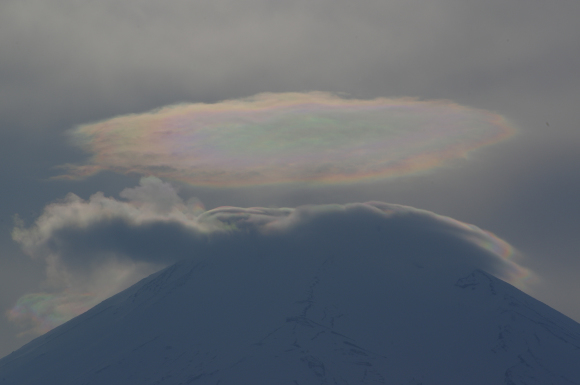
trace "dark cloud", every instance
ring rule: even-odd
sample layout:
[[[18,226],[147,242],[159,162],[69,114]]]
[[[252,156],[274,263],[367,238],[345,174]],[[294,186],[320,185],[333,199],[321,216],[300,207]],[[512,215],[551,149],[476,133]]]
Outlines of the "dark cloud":
[[[49,205],[32,227],[18,226],[12,235],[29,255],[47,262],[47,281],[53,288],[52,292],[30,294],[21,298],[10,315],[14,320],[31,323],[30,315],[38,321],[54,315],[50,310],[75,309],[85,310],[89,303],[102,299],[133,282],[138,276],[183,259],[218,260],[224,256],[240,258],[277,258],[281,255],[309,255],[314,261],[328,258],[383,259],[387,271],[402,264],[423,268],[428,267],[435,277],[456,277],[479,268],[520,285],[530,272],[513,262],[514,251],[509,245],[491,234],[449,218],[409,207],[376,202],[360,204],[304,206],[294,209],[222,207],[201,213],[192,213],[167,183],[151,177],[142,179],[141,186],[125,190],[121,195],[138,199],[126,202],[106,197],[101,193],[93,195],[87,202],[71,194],[66,200]],[[173,205],[159,208],[158,202],[173,200]],[[48,327],[44,321],[41,325],[33,323],[33,327],[42,331]],[[36,314],[39,307],[45,313]]]

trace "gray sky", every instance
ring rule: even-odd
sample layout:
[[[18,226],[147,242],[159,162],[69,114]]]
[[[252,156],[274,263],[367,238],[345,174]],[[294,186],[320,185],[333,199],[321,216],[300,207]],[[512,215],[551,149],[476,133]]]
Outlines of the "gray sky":
[[[460,104],[501,114],[516,125],[519,133],[510,140],[484,148],[429,173],[374,182],[314,187],[279,186],[212,189],[176,184],[183,199],[197,197],[208,209],[223,205],[277,207],[307,204],[360,202],[374,200],[414,206],[474,224],[505,239],[525,255],[520,263],[536,272],[538,281],[528,289],[534,296],[579,321],[580,229],[580,150],[580,114],[577,104],[580,99],[579,4],[576,0],[550,2],[446,0],[418,1],[221,1],[166,1],[6,0],[0,6],[0,176],[2,183],[0,213],[0,309],[5,314],[23,294],[47,290],[44,259],[30,259],[10,237],[16,213],[29,227],[48,205],[72,192],[84,199],[99,191],[118,200],[120,191],[139,185],[139,175],[126,176],[105,172],[81,181],[47,180],[63,171],[54,167],[84,161],[88,155],[68,143],[63,133],[77,125],[181,102],[213,102],[250,96],[262,92],[295,92],[318,91],[345,93],[360,100],[381,97],[416,97],[422,99],[448,99]],[[2,317],[0,321],[0,357],[31,339],[33,335],[16,336],[24,329]]]

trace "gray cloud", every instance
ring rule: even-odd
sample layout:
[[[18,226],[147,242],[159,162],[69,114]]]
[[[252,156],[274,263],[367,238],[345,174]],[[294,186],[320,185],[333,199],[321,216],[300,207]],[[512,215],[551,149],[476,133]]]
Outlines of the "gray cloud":
[[[66,320],[61,309],[68,309],[70,317],[78,309],[85,310],[90,304],[103,299],[133,282],[139,277],[181,259],[216,260],[225,255],[236,255],[240,258],[253,258],[258,255],[276,258],[282,254],[310,255],[316,260],[333,256],[344,258],[382,258],[385,262],[385,269],[402,264],[409,264],[436,272],[436,276],[451,279],[479,268],[519,285],[530,272],[513,262],[514,251],[509,245],[489,233],[446,217],[405,206],[374,202],[356,204],[303,206],[295,209],[221,207],[201,213],[190,211],[170,185],[156,178],[142,178],[140,186],[122,191],[121,195],[136,200],[120,201],[97,192],[87,202],[71,194],[63,201],[50,204],[32,227],[16,227],[12,236],[30,256],[45,260],[47,264],[47,283],[53,291],[24,295],[10,314],[12,319],[31,326],[36,331],[44,331],[52,325],[46,323],[47,317],[58,323]],[[38,308],[43,308],[44,314],[38,314]],[[53,317],[58,310],[61,317]]]
[[[144,0],[88,2],[68,0],[2,2],[0,43],[5,59],[1,66],[3,112],[28,112],[29,119],[44,123],[50,115],[83,116],[83,121],[151,108],[182,100],[212,101],[251,95],[261,91],[291,91],[320,90],[352,93],[358,96],[417,96],[429,98],[454,97],[511,82],[536,92],[577,70],[578,55],[561,48],[573,46],[580,34],[575,26],[578,4],[573,1],[557,1],[549,6],[511,2],[463,2],[455,0],[389,2],[361,1],[355,7],[344,1],[288,2],[275,5],[261,0],[206,2],[173,0],[160,4]],[[566,61],[556,58],[567,51]]]

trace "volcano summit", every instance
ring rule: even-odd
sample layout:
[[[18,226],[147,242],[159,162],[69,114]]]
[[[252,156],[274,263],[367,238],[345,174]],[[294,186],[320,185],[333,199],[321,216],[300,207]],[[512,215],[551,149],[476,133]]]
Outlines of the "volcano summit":
[[[204,213],[194,228],[183,223],[98,219],[72,232],[59,231],[60,246],[70,238],[85,240],[115,229],[125,235],[147,239],[163,233],[164,226],[181,226],[182,235],[172,240],[190,251],[190,255],[108,299],[88,311],[49,332],[0,360],[0,385],[157,384],[283,384],[294,385],[327,384],[509,384],[580,384],[580,325],[502,280],[518,283],[528,272],[510,260],[504,244],[489,233],[442,216],[407,207],[374,202],[363,204],[300,207],[296,209],[222,208]]]

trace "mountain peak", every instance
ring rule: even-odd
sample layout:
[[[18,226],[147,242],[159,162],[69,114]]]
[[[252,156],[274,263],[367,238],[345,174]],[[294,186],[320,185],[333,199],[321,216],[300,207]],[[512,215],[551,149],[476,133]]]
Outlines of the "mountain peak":
[[[294,210],[225,208],[208,213],[203,219],[219,229],[220,222],[228,225],[208,236],[194,232],[187,249],[191,256],[146,278],[0,360],[0,385],[84,385],[281,384],[296,385],[331,384],[506,384],[580,384],[580,325],[496,277],[522,270],[502,254],[492,253],[484,246],[496,241],[494,250],[510,250],[494,238],[478,228],[420,210],[379,203],[339,206],[307,207]],[[128,225],[126,231],[138,231]]]

